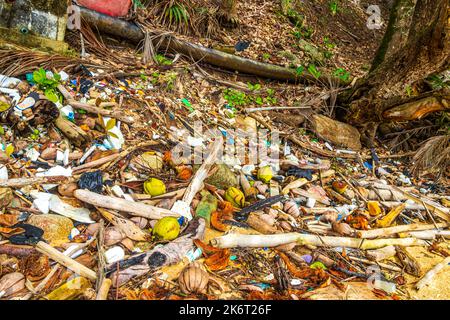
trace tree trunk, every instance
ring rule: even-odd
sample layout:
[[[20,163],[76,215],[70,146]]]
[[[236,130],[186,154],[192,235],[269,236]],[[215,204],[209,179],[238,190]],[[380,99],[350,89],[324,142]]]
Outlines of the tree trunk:
[[[347,106],[345,113],[337,115],[343,120],[362,129],[362,133],[366,132],[370,136],[374,136],[378,123],[389,121],[406,121],[420,118],[431,112],[449,110],[450,91],[444,88],[438,92],[424,92],[413,98],[405,98],[406,86],[420,83],[424,79],[431,75],[439,73],[449,68],[450,63],[449,54],[450,50],[449,27],[449,0],[396,0],[392,9],[386,32],[373,61],[371,70],[367,76],[356,83],[354,87],[342,93],[338,98],[341,105]]]

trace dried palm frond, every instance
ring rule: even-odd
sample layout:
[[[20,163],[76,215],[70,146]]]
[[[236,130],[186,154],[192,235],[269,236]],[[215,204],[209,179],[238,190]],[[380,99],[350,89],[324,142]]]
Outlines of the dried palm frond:
[[[412,173],[418,175],[424,173],[436,173],[438,180],[450,167],[450,135],[439,135],[431,138],[424,142],[424,143],[418,150],[413,158],[414,164],[412,168]]]
[[[18,76],[32,72],[41,67],[48,70],[58,69],[59,70],[69,70],[80,63],[80,59],[56,54],[51,54],[44,52],[32,50],[22,47],[14,46],[14,48],[0,49],[0,74],[4,74],[10,76]]]

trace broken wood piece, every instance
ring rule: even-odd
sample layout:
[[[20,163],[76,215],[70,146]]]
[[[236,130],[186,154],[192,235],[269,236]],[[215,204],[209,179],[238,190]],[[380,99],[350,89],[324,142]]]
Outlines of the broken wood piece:
[[[0,180],[0,187],[21,188],[25,186],[33,185],[37,184],[41,185],[42,184],[56,184],[64,181],[68,179],[68,177],[64,176],[48,176],[44,177],[40,177],[22,178],[16,178],[5,180]]]
[[[396,254],[401,263],[404,268],[405,272],[416,277],[421,277],[422,273],[420,265],[416,259],[406,250],[406,248],[400,245],[396,245],[395,247],[396,251]]]
[[[132,124],[135,120],[132,116],[128,116],[123,113],[124,112],[118,111],[114,111],[100,108],[89,104],[79,102],[72,100],[68,100],[68,104],[77,109],[81,109],[85,110],[90,113],[98,114],[106,117],[110,117],[119,120],[128,124]]]
[[[392,266],[388,264],[372,261],[365,259],[352,256],[348,256],[349,259],[351,260],[360,262],[372,265],[377,265],[388,270],[394,271],[397,272],[401,272],[402,270],[402,269],[398,267]]]
[[[107,300],[107,297],[112,283],[111,279],[105,278],[102,282],[99,290],[96,297],[96,300]]]
[[[149,235],[142,231],[136,224],[129,220],[122,217],[119,217],[102,208],[96,208],[102,215],[108,221],[122,231],[126,236],[132,240],[137,241],[144,241],[148,240]]]
[[[437,238],[438,237],[442,237],[448,239],[450,239],[450,230],[425,230],[423,231],[415,231],[407,232],[399,234],[401,237],[413,237],[418,239],[427,240],[433,240]]]
[[[390,236],[394,234],[410,231],[428,230],[436,228],[434,224],[420,224],[416,224],[400,225],[391,227],[374,229],[368,230],[358,230],[356,233],[359,238],[363,238],[370,239]],[[440,223],[436,225],[439,228],[444,228],[448,226],[448,223]]]
[[[87,144],[91,141],[91,137],[84,131],[78,126],[67,119],[66,119],[60,114],[58,118],[55,120],[55,124],[58,129],[61,130],[64,135],[68,137],[73,144],[79,147],[83,145]]]
[[[50,258],[71,270],[75,273],[83,277],[85,277],[93,281],[97,280],[97,273],[83,265],[60,252],[56,249],[46,243],[42,241],[39,241],[36,246],[36,249]]]
[[[114,160],[118,158],[120,155],[119,153],[115,153],[115,154],[110,155],[84,164],[73,168],[73,173],[75,173],[85,169],[93,168],[104,164]]]
[[[446,257],[443,261],[439,263],[426,273],[425,276],[416,283],[416,289],[419,290],[430,283],[435,275],[438,273],[444,268],[450,264],[450,256]]]
[[[166,209],[160,208],[137,202],[130,201],[120,198],[110,196],[106,196],[102,195],[86,190],[78,189],[74,191],[74,195],[77,199],[95,206],[114,210],[126,212],[132,215],[139,216],[151,219],[160,219],[166,216],[171,216],[178,217],[179,215],[172,211]]]
[[[387,259],[396,255],[396,253],[395,246],[387,246],[382,248],[373,250],[369,250],[365,252],[365,256],[370,260],[375,261],[381,261]]]
[[[285,234],[262,235],[228,234],[211,240],[211,245],[221,248],[250,247],[252,248],[273,247],[293,242],[297,242],[301,245],[311,245],[319,247],[325,246],[338,247],[344,247],[355,248],[363,250],[376,249],[391,245],[416,246],[424,246],[428,244],[425,241],[413,238],[389,239],[375,239],[371,240],[345,237],[320,236],[307,234],[295,233],[283,233]]]

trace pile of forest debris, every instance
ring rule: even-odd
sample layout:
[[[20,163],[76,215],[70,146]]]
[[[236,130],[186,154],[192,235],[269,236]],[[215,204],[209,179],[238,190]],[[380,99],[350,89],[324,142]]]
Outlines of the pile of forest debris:
[[[420,151],[394,154],[373,144],[379,122],[372,121],[382,112],[384,119],[394,119],[402,109],[413,119],[447,109],[447,86],[406,99],[375,101],[374,111],[341,116],[359,128],[332,118],[337,118],[335,107],[323,102],[336,99],[341,85],[349,85],[349,78],[318,75],[312,68],[308,73],[228,54],[156,33],[151,41],[148,34],[136,26],[126,32],[132,41],[143,38],[149,52],[156,39],[175,53],[171,54],[135,57],[131,50],[114,51],[98,40],[90,28],[84,34],[90,55],[81,59],[41,53],[18,47],[0,50],[0,138],[0,299],[84,299],[88,300],[125,299],[373,299],[449,298],[446,267],[450,262],[449,246],[450,202],[446,169],[422,172],[436,154],[441,156],[433,164],[449,165],[449,135],[431,138]],[[352,111],[368,100],[360,95],[365,90],[375,97],[387,88],[378,82],[383,63],[365,78],[371,89],[358,82],[340,97]],[[250,82],[243,84],[233,75],[208,72],[180,57],[180,53],[217,66],[267,78],[291,80],[295,83]],[[87,22],[101,28],[124,23],[83,8]],[[316,86],[327,81],[336,87],[324,91]],[[300,94],[303,100],[298,106],[288,103]],[[415,155],[416,175],[407,159]],[[368,118],[366,131],[356,123]],[[306,83],[299,92],[297,81]],[[124,30],[113,27],[108,32]]]

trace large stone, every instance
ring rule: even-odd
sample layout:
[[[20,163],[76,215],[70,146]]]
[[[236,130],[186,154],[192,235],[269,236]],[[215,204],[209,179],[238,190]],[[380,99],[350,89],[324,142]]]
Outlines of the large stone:
[[[74,226],[72,220],[66,217],[60,215],[50,214],[44,214],[42,215],[33,215],[28,219],[28,223],[39,228],[43,229],[44,233],[43,238],[47,241],[53,246],[58,246],[64,243],[69,242],[69,236]]]
[[[312,115],[312,121],[313,129],[319,137],[337,146],[348,148],[356,151],[361,149],[360,135],[357,129],[350,125],[334,120],[322,115]]]

